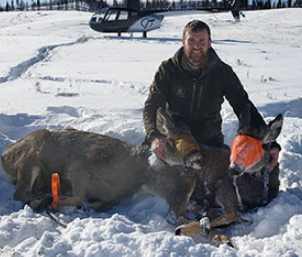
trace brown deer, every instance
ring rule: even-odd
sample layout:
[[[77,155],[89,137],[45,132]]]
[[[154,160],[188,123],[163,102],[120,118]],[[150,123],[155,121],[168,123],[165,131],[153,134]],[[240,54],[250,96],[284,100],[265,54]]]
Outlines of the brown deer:
[[[250,108],[248,105],[241,115],[237,135],[241,136],[243,135],[256,140],[258,144],[263,145],[263,155],[256,160],[247,167],[244,167],[242,161],[250,156],[247,153],[251,146],[247,144],[243,145],[234,154],[235,147],[233,143],[231,163],[227,160],[221,157],[224,151],[225,156],[230,157],[230,152],[228,149],[220,150],[220,155],[216,153],[215,148],[211,147],[201,146],[201,155],[205,157],[206,162],[200,173],[201,174],[191,197],[193,199],[206,210],[200,222],[190,222],[177,228],[175,232],[178,235],[191,235],[202,231],[216,244],[226,243],[232,245],[231,241],[227,237],[213,229],[222,225],[227,225],[237,221],[237,207],[244,211],[254,207],[266,205],[269,201],[277,195],[279,188],[279,170],[278,166],[271,172],[268,171],[269,155],[270,144],[275,141],[281,131],[283,119],[281,113],[272,121],[267,125],[255,128],[251,126]],[[229,171],[216,173],[217,169],[212,163],[219,164]]]
[[[167,155],[165,160],[166,164],[163,172],[156,172],[150,168],[148,161],[150,154],[146,148],[128,144],[118,139],[99,134],[75,130],[50,131],[44,129],[35,131],[8,147],[3,153],[1,158],[3,170],[16,185],[16,190],[14,194],[14,199],[29,205],[34,209],[40,210],[45,208],[49,202],[49,195],[51,191],[51,177],[53,173],[59,173],[61,182],[61,192],[66,198],[59,201],[59,207],[68,206],[79,206],[84,201],[88,201],[91,207],[98,209],[115,204],[126,198],[135,194],[143,185],[148,191],[165,198],[172,209],[179,216],[185,216],[187,204],[196,184],[197,178],[196,172],[188,172],[182,174],[186,166],[190,166],[190,159],[184,160],[179,156],[174,147],[167,143]],[[163,134],[170,138],[185,132],[175,128],[172,119],[160,108],[157,114],[157,122]]]
[[[148,149],[128,144],[120,140],[106,136],[93,133],[74,130],[51,131],[45,130],[38,130],[18,141],[6,149],[2,155],[2,167],[5,172],[17,185],[14,199],[28,204],[34,209],[42,209],[46,207],[48,196],[50,192],[50,178],[53,173],[60,173],[62,194],[68,197],[59,201],[59,207],[70,205],[75,206],[81,205],[85,200],[91,203],[91,207],[98,209],[118,203],[123,199],[131,196],[140,189],[142,185],[151,193],[164,197],[178,217],[186,217],[188,201],[192,196],[202,207],[207,200],[210,208],[206,215],[210,221],[210,228],[232,223],[236,218],[238,201],[236,191],[233,186],[233,179],[228,170],[230,153],[228,148],[218,148],[199,145],[199,155],[195,153],[190,156],[181,157],[177,148],[167,144],[167,155],[165,160],[167,164],[163,170],[156,172],[151,168],[148,162],[149,155]],[[160,108],[157,114],[157,126],[162,134],[172,139],[184,137],[184,143],[190,134],[186,128],[176,128],[171,118]],[[202,229],[199,222],[194,222],[177,229],[175,233],[187,235],[198,232]],[[218,237],[218,242],[230,242],[211,228],[210,237],[214,239]],[[262,137],[271,140],[272,125],[269,125]],[[221,206],[222,212],[217,212],[213,207]]]

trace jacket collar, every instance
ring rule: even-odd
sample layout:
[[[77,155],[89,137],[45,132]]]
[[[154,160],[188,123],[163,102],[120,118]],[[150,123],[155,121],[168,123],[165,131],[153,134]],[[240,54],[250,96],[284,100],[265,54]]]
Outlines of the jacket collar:
[[[221,60],[213,48],[211,47],[209,50],[209,59],[207,64],[203,67],[203,71],[202,76],[203,76],[213,69],[219,64],[222,62]],[[184,72],[183,68],[181,66],[181,60],[183,53],[184,55],[184,50],[182,46],[174,55],[172,58],[172,62],[181,70]]]

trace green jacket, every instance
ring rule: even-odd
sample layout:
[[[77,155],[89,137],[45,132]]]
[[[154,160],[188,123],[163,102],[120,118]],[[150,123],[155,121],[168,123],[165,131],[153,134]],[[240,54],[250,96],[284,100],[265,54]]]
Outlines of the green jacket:
[[[200,76],[196,78],[190,77],[182,68],[180,64],[181,57],[183,53],[183,48],[180,48],[173,57],[166,61],[162,62],[156,74],[150,89],[149,95],[146,101],[143,113],[146,132],[146,143],[150,143],[152,139],[161,135],[156,126],[156,112],[158,107],[163,107],[174,119],[177,123],[181,124],[185,123],[190,129],[192,134],[199,143],[216,146],[220,146],[224,143],[221,125],[222,126],[221,107],[225,97],[228,100],[238,118],[248,102],[252,107],[252,120],[256,125],[265,124],[262,118],[255,107],[250,101],[247,94],[238,78],[230,66],[221,61],[215,51],[211,48],[209,51],[209,62],[204,66]]]

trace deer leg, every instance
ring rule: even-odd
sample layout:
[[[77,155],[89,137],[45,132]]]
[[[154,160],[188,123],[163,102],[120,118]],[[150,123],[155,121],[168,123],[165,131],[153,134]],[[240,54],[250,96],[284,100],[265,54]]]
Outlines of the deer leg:
[[[211,241],[214,245],[218,247],[223,244],[226,244],[231,247],[234,248],[234,246],[232,242],[229,237],[228,237],[215,229],[211,229],[209,232],[208,236]]]
[[[187,224],[191,222],[186,216],[188,201],[189,203],[189,199],[190,193],[188,196],[182,199],[179,198],[179,202],[178,203],[170,202],[169,205],[171,206],[169,212],[167,216],[167,221],[172,224],[176,226],[181,226],[179,225]]]
[[[204,218],[199,222],[195,221],[178,227],[175,231],[175,235],[179,235],[190,236],[197,234],[201,234],[207,238],[216,246],[218,246],[222,244],[226,244],[231,247],[234,247],[233,244],[229,238],[225,235],[213,228],[211,228],[211,224],[208,218]]]
[[[196,174],[192,173],[182,174],[183,168],[167,167],[165,172],[158,174],[154,173],[150,178],[148,182],[144,187],[144,190],[154,195],[158,195],[165,198],[170,207],[175,213],[177,217],[186,217],[187,211],[187,207],[191,196],[193,192],[198,178]]]
[[[65,206],[80,206],[84,200],[83,197],[79,196],[76,196],[72,197],[67,197],[69,198],[59,200],[58,205],[59,208],[61,208]]]
[[[197,176],[194,174],[191,175],[183,176],[181,180],[178,181],[178,184],[174,191],[175,191],[174,195],[173,197],[177,196],[176,201],[177,202],[178,202],[176,206],[177,206],[176,213],[178,217],[186,217],[187,213],[187,209],[190,201],[191,196],[195,188],[197,180]]]
[[[200,233],[201,229],[201,227],[200,223],[201,222],[193,221],[186,224],[180,226],[175,229],[175,235],[184,236],[189,236],[194,235]]]
[[[17,185],[16,190],[14,194],[14,199],[21,201],[29,205],[33,209],[38,211],[43,209],[51,202],[51,198],[47,196],[46,191],[47,193],[47,183],[43,180],[44,166],[38,162],[34,165],[26,163],[24,164],[20,173],[22,172],[22,180],[17,181]]]
[[[228,225],[235,221],[236,221],[237,215],[237,206],[238,206],[236,193],[232,182],[232,178],[230,177],[225,177],[227,178],[217,181],[217,182],[215,186],[215,201],[221,208],[221,212],[209,212],[208,214],[211,221],[211,228],[216,227],[224,225]]]
[[[199,222],[191,222],[178,227],[175,231],[175,235],[184,235],[188,236],[196,234],[201,233],[210,239],[215,245],[226,244],[233,246],[229,238],[213,228],[218,226],[227,225],[235,221],[237,216],[237,200],[235,190],[234,190],[231,177],[225,178],[227,179],[219,180],[215,186],[215,200],[217,204],[222,208],[218,212],[217,209],[213,209],[207,212],[205,217]],[[208,223],[203,222],[207,219]]]
[[[237,211],[226,211],[223,215],[213,218],[212,217],[211,223],[211,227],[217,227],[225,225],[228,225],[236,221],[237,215]],[[211,214],[206,215],[210,217],[211,217],[212,212]]]
[[[85,192],[86,194],[85,187],[87,190],[87,182],[85,174],[80,173],[82,172],[77,172],[77,170],[76,170],[72,172],[69,172],[68,180],[71,182],[72,192],[70,197],[66,197],[65,199],[60,199],[58,203],[58,207],[60,208],[66,206],[81,206],[83,202],[85,199]]]
[[[96,201],[91,203],[88,205],[88,208],[91,208],[97,211],[103,209],[107,206],[104,202],[100,201]]]

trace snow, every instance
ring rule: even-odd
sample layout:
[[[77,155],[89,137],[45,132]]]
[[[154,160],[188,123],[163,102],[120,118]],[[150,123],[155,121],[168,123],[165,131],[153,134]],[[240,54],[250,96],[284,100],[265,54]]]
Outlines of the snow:
[[[113,34],[101,34],[90,30],[88,23],[91,14],[72,11],[26,12],[0,13],[0,153],[14,141],[39,128],[59,129],[64,128],[73,128],[110,135],[138,145],[143,141],[145,135],[142,118],[142,111],[149,87],[156,70],[162,61],[173,55],[181,45],[181,30],[190,19],[204,19],[212,29],[214,48],[224,61],[232,65],[245,87],[250,97],[266,120],[270,120],[280,113],[284,114],[284,126],[278,141],[282,147],[280,155],[280,195],[266,207],[256,209],[243,215],[250,223],[235,224],[221,230],[234,240],[236,250],[225,246],[215,247],[199,238],[177,237],[173,234],[174,228],[166,219],[169,207],[164,199],[140,193],[107,211],[99,212],[68,207],[55,214],[63,222],[67,224],[67,228],[60,227],[43,212],[37,213],[27,206],[13,200],[14,187],[0,170],[0,256],[155,256],[159,257],[172,256],[275,256],[289,257],[302,256],[302,113],[302,8],[245,12],[246,18],[239,23],[234,22],[230,13],[172,17],[165,19],[160,30],[150,32],[145,40],[139,33],[131,37],[125,33],[120,39]],[[222,114],[224,120],[223,129],[227,145],[231,143],[238,123],[229,104],[224,102]]]

